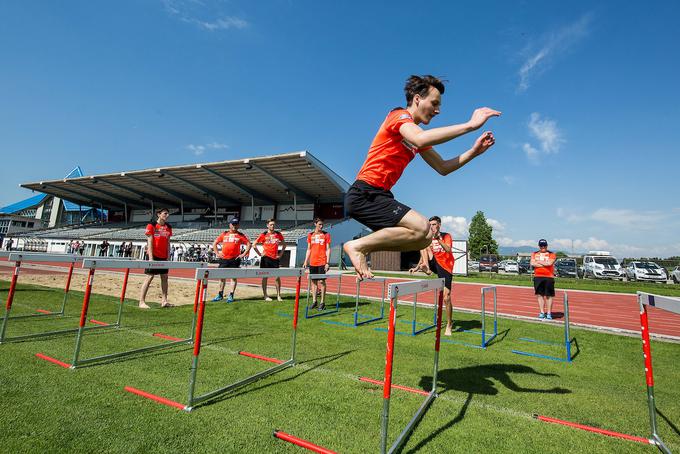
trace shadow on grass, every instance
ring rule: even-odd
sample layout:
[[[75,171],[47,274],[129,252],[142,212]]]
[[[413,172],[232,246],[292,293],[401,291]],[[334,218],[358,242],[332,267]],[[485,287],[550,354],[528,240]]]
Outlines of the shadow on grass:
[[[495,395],[499,392],[494,381],[499,382],[513,392],[565,394],[572,393],[569,389],[558,387],[546,389],[522,387],[516,384],[510,375],[519,373],[535,375],[541,377],[553,377],[559,375],[551,373],[541,373],[528,366],[512,364],[494,364],[442,370],[438,374],[437,388],[441,390],[440,395],[448,391],[459,391],[467,394],[466,400],[458,414],[451,420],[432,432],[429,436],[420,442],[408,452],[414,453],[422,449],[430,442],[463,419],[474,394],[487,395]],[[431,388],[432,376],[423,376],[420,381],[420,388],[425,389]]]
[[[306,369],[299,372],[292,376],[254,387],[250,387],[240,391],[222,394],[212,399],[200,404],[196,405],[195,408],[216,404],[230,399],[235,397],[244,395],[253,392],[268,388],[268,387],[278,385],[289,382],[318,368],[324,365],[337,360],[357,350],[347,350],[347,351],[307,360],[303,363],[297,363],[299,364],[303,364],[321,361]]]
[[[672,422],[657,408],[656,407],[656,411],[662,418],[673,430],[676,434],[676,435],[680,436],[680,429]]]

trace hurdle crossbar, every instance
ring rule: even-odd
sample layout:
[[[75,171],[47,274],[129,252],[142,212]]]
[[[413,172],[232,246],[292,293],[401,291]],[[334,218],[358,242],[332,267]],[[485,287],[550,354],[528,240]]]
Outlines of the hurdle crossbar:
[[[652,356],[649,329],[649,322],[647,310],[647,306],[656,307],[673,313],[680,314],[680,298],[675,298],[637,291],[637,297],[640,310],[641,333],[643,356],[647,390],[647,397],[651,434],[651,438],[659,449],[666,454],[670,454],[669,448],[665,445],[660,436],[658,429],[656,414],[656,406],[654,392],[654,381],[652,363]]]
[[[444,279],[434,279],[432,280],[390,284],[388,292],[390,300],[390,313],[388,323],[388,329],[385,373],[383,383],[383,408],[381,418],[381,454],[394,453],[399,450],[409,435],[414,429],[432,402],[437,396],[436,391],[439,360],[443,298]],[[437,306],[437,316],[434,355],[433,380],[431,390],[415,414],[391,446],[388,448],[389,411],[392,383],[395,331],[397,311],[397,302],[399,295],[404,296],[424,291],[435,291]]]
[[[309,274],[307,277],[307,289],[305,313],[305,318],[307,319],[324,316],[335,313],[338,313],[340,309],[341,287],[342,283],[342,273],[330,273],[326,274]],[[334,309],[322,310],[315,314],[309,314],[310,307],[309,302],[311,293],[311,284],[312,280],[319,280],[321,279],[325,280],[330,279],[338,279],[338,290],[336,296],[336,303]]]
[[[481,336],[481,344],[476,344],[450,339],[442,339],[442,342],[457,344],[480,349],[486,349],[492,340],[497,337],[498,333],[497,297],[497,293],[496,286],[481,287],[481,330],[469,330],[459,329],[455,331],[458,332],[477,334]],[[493,332],[491,337],[487,338],[486,323],[486,293],[490,293],[489,292],[493,294]]]
[[[108,325],[97,325],[101,328],[120,328],[129,274],[131,269],[177,269],[198,268],[206,265],[201,262],[188,262],[154,261],[87,258],[83,262],[83,268],[89,269],[85,293],[79,323],[71,368],[74,369],[80,366],[97,362],[108,359],[118,358],[135,354],[164,349],[193,342],[193,326],[196,321],[196,304],[194,304],[194,313],[189,338],[176,340],[161,344],[106,354],[88,358],[81,358],[80,354],[85,331],[89,328],[85,326],[94,281],[95,269],[124,269],[125,273],[121,292],[117,318],[116,322]]]
[[[57,317],[64,316],[70,288],[74,267],[76,263],[83,260],[81,256],[66,254],[56,254],[21,252],[11,252],[7,251],[8,262],[14,262],[14,269],[8,294],[5,306],[5,310],[0,329],[0,343],[7,342],[24,340],[75,332],[77,329],[68,329],[45,331],[18,336],[6,337],[6,331],[10,320],[47,317]],[[11,311],[22,262],[32,262],[30,261],[43,262],[56,262],[69,264],[61,307],[59,311],[47,311],[39,308],[35,314],[18,315],[10,316]]]
[[[431,324],[419,322],[417,321],[418,291],[413,292],[412,312],[412,316],[411,320],[398,320],[402,323],[411,325],[411,329],[410,332],[396,331],[396,334],[415,336],[430,329],[435,328],[437,320],[437,305],[433,304],[433,320]],[[387,331],[386,328],[379,327],[374,329],[377,331]],[[420,326],[423,328],[416,328]]]
[[[518,339],[523,341],[541,344],[559,346],[564,346],[565,352],[564,356],[555,356],[547,355],[526,351],[513,349],[511,353],[527,356],[535,357],[554,361],[571,363],[572,361],[571,344],[573,340],[570,335],[569,308],[568,296],[567,292],[564,292],[563,300],[564,310],[564,338],[563,342],[555,342],[523,337]]]
[[[198,405],[237,388],[244,386],[294,365],[296,360],[296,343],[301,281],[302,275],[304,270],[300,268],[288,269],[229,269],[201,268],[196,270],[197,284],[197,291],[195,299],[195,307],[197,307],[197,317],[192,336],[193,341],[192,358],[189,380],[188,403],[182,408],[186,411],[191,411]],[[291,353],[289,359],[265,370],[231,384],[197,396],[195,392],[205,314],[208,282],[211,279],[248,278],[264,278],[289,277],[291,276],[297,277],[294,309],[292,325]]]

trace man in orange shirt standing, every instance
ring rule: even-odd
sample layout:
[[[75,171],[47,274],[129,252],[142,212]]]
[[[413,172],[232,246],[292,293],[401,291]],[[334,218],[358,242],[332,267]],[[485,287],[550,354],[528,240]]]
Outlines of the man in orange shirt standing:
[[[486,107],[475,110],[469,121],[462,124],[424,130],[418,124],[427,125],[440,112],[441,96],[445,91],[443,82],[433,75],[411,76],[404,87],[407,107],[393,109],[380,127],[368,151],[368,155],[353,184],[345,196],[345,208],[350,216],[373,230],[371,234],[345,243],[344,248],[360,279],[374,276],[367,265],[366,255],[374,251],[406,251],[423,250],[430,245],[432,235],[426,218],[406,205],[395,200],[390,190],[397,182],[408,164],[419,153],[429,166],[442,175],[448,175],[483,153],[495,143],[493,133],[489,131],[483,133],[467,151],[452,159],[444,160],[432,147],[478,129],[491,117],[500,116],[500,112]]]
[[[554,263],[556,260],[556,254],[547,249],[548,243],[544,238],[538,241],[539,251],[532,252],[530,264],[534,267],[534,287],[537,297],[540,311],[539,315],[539,319],[545,319],[552,320],[552,315],[551,311],[553,298],[555,296],[554,275]]]
[[[452,333],[453,322],[452,313],[453,309],[451,300],[452,280],[454,261],[452,250],[453,239],[449,233],[441,232],[441,218],[438,216],[432,216],[429,220],[432,237],[431,245],[421,255],[421,260],[416,267],[410,270],[411,272],[422,271],[429,275],[433,270],[439,278],[444,278],[445,282],[445,287],[443,290],[443,298],[447,316],[447,323],[445,331],[445,335],[450,336]],[[422,261],[423,257],[427,257],[428,263]]]
[[[260,268],[280,268],[280,259],[283,255],[286,248],[284,238],[281,232],[275,230],[276,224],[275,219],[269,219],[267,223],[267,231],[263,232],[254,242],[253,247],[256,253],[261,257],[260,264]],[[265,301],[273,301],[268,295],[267,286],[268,278],[262,278],[262,288]],[[280,277],[276,277],[276,286],[277,300],[282,302],[281,293],[281,281]],[[263,254],[257,249],[258,244],[263,244]],[[281,248],[279,252],[279,245]]]
[[[309,262],[309,274],[325,274],[329,269],[331,238],[329,234],[323,230],[324,221],[316,217],[314,231],[309,233],[307,239],[308,247],[303,265],[303,269],[307,267]],[[321,311],[325,309],[325,302],[326,284],[325,279],[312,279],[312,287],[309,291],[313,291],[313,303],[311,308],[317,307],[317,293],[320,292],[321,303],[317,308]]]
[[[157,211],[157,222],[154,224],[148,224],[145,233],[147,237],[147,247],[148,259],[151,261],[165,261],[169,259],[170,243],[170,239],[172,235],[172,228],[167,221],[169,214],[168,208],[163,208]],[[161,307],[173,307],[168,301],[168,269],[154,269],[145,270],[146,278],[142,285],[139,303],[139,307],[143,309],[148,309],[150,308],[145,301],[149,287],[155,275],[160,275],[162,298]]]
[[[219,264],[219,268],[239,268],[241,264],[241,259],[248,256],[251,246],[250,240],[242,233],[238,230],[239,222],[239,218],[233,218],[229,224],[229,230],[224,232],[217,237],[213,243],[212,248],[216,255],[220,257]],[[237,284],[237,279],[230,279],[230,291],[227,298],[227,303],[232,303],[234,300],[234,294]],[[224,290],[227,279],[220,279],[220,289],[218,295],[211,301],[221,301],[224,297]],[[241,245],[246,245],[245,250],[241,253]],[[221,254],[216,247],[221,243]]]

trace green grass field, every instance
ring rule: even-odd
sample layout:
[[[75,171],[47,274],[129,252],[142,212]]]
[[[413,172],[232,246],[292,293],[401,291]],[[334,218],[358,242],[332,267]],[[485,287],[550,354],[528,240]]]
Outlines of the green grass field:
[[[280,429],[342,453],[378,452],[383,389],[357,380],[360,375],[382,380],[386,334],[373,328],[387,326],[383,321],[355,328],[323,323],[324,319],[351,323],[353,302],[343,301],[341,313],[308,320],[301,318],[298,333],[298,365],[219,398],[188,413],[124,392],[124,386],[131,386],[181,402],[186,402],[191,355],[188,345],[69,370],[36,358],[37,351],[70,363],[75,339],[70,335],[0,345],[0,416],[0,452],[150,452],[301,452],[300,448],[272,438],[272,429]],[[500,337],[485,351],[447,343],[442,344],[437,398],[405,446],[403,452],[653,453],[655,447],[534,421],[530,415],[536,413],[645,437],[649,431],[640,339],[572,328],[579,349],[572,365],[511,354],[510,349],[532,347],[518,339],[524,336],[559,341],[563,332],[558,324],[534,323],[500,319]],[[246,300],[232,304],[210,303],[207,309],[197,388],[199,394],[228,384],[272,365],[236,354],[239,349],[286,360],[290,348],[292,300],[281,303]],[[131,300],[126,306],[122,329],[89,332],[83,342],[83,357],[164,342],[150,335],[159,332],[183,338],[189,333],[191,307],[140,311]],[[680,372],[677,366],[680,344],[652,341],[660,431],[671,450],[680,450]],[[416,336],[396,336],[394,383],[429,390],[432,376],[434,334],[430,332]],[[16,294],[13,315],[40,309],[54,310],[62,303],[60,291],[23,285]],[[76,326],[82,295],[73,291],[65,319],[14,320],[6,335]],[[421,404],[423,397],[394,389],[391,403],[390,440],[394,439]],[[93,296],[90,317],[113,322],[117,311],[115,297]],[[479,319],[473,314],[457,314],[457,327],[479,328]],[[559,347],[535,345],[535,352],[560,355]],[[377,314],[379,303],[362,304],[362,314]],[[418,310],[418,321],[424,323],[432,319],[432,310]],[[473,334],[454,333],[454,339],[478,343]],[[400,320],[410,320],[412,311],[400,305]],[[6,299],[7,282],[0,282],[0,298]],[[400,322],[400,330],[410,326]]]

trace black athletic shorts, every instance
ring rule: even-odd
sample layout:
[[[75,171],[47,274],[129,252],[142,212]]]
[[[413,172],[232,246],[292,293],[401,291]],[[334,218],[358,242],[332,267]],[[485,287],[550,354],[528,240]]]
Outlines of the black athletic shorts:
[[[539,295],[549,297],[554,297],[555,293],[554,278],[548,277],[534,277],[534,283],[535,295]]]
[[[310,265],[308,266],[310,275],[321,274],[326,274],[325,270],[325,266],[314,266]],[[316,280],[326,280],[324,279],[313,279]]]
[[[260,262],[260,268],[280,268],[280,260],[278,259],[274,259],[270,257],[266,256],[262,256]]]
[[[239,268],[241,264],[241,259],[239,258],[228,259],[220,258],[218,262],[219,262],[219,268]]]
[[[445,269],[440,266],[433,257],[429,262],[430,270],[435,272],[439,278],[445,278],[445,287],[451,291],[452,285],[452,274]]]
[[[153,268],[151,269],[146,269],[145,268],[144,273],[148,275],[161,275],[168,274],[169,269],[157,269]],[[169,259],[165,258],[158,258],[154,257],[153,261],[166,261]]]
[[[361,180],[356,180],[349,189],[345,197],[345,206],[348,215],[363,224],[375,231],[388,227],[393,227],[397,225],[411,208],[404,204],[397,201],[390,191],[372,186]]]

